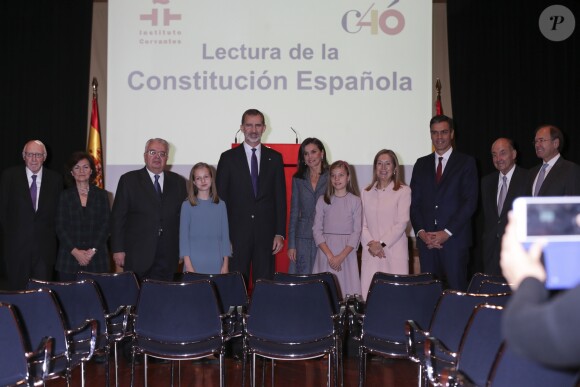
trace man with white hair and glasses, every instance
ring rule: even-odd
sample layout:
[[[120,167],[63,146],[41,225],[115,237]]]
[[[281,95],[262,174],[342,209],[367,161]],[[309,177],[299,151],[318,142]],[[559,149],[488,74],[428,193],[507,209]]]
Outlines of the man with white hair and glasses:
[[[47,158],[47,151],[45,146],[40,140],[33,140],[26,143],[22,152],[22,157],[25,165],[10,167],[3,172],[0,182],[0,222],[2,226],[4,238],[4,259],[7,276],[7,287],[11,290],[20,290],[25,289],[29,278],[44,280],[52,280],[57,244],[55,225],[55,216],[60,194],[63,186],[61,175],[42,166]]]

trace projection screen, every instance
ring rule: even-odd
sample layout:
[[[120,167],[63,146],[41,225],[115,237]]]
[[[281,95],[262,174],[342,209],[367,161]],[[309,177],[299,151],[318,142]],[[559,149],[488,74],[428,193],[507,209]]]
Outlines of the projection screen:
[[[244,1],[174,0],[109,0],[107,142],[106,147],[107,189],[114,192],[121,173],[143,166],[144,141],[154,137],[163,137],[171,143],[170,161],[173,170],[186,176],[193,164],[201,160],[216,165],[220,154],[243,136],[238,133],[242,112],[249,108],[257,108],[266,114],[267,130],[262,140],[266,143],[291,143],[309,137],[318,137],[325,143],[330,161],[343,159],[356,166],[362,184],[367,182],[374,154],[383,147],[395,150],[403,165],[412,165],[417,158],[431,151],[428,124],[432,109],[432,4],[431,0],[347,1],[282,1],[248,0]]]

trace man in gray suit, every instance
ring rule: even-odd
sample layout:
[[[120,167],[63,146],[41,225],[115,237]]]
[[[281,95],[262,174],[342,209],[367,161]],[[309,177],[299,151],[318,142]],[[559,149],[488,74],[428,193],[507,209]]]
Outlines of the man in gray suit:
[[[507,214],[511,210],[513,201],[518,197],[526,195],[526,186],[529,172],[515,164],[517,153],[514,148],[512,140],[505,138],[498,138],[492,145],[491,150],[492,160],[497,171],[485,176],[482,180],[481,187],[482,206],[485,219],[483,237],[483,262],[485,274],[501,275],[502,271],[499,265],[501,244],[501,239],[504,233],[507,222]]]
[[[144,154],[145,167],[125,174],[120,178],[114,201],[111,220],[111,245],[116,265],[126,270],[135,272],[140,280],[147,278],[162,280],[172,280],[179,261],[179,230],[181,206],[187,195],[185,181],[180,175],[165,170],[169,152],[169,144],[164,139],[156,138],[147,141]]]
[[[564,144],[564,138],[560,129],[552,125],[542,125],[536,130],[534,142],[536,154],[539,158],[543,160],[543,163],[531,169],[530,171],[527,189],[527,194],[535,196],[576,196],[580,195],[580,166],[572,162],[563,159],[560,153]]]

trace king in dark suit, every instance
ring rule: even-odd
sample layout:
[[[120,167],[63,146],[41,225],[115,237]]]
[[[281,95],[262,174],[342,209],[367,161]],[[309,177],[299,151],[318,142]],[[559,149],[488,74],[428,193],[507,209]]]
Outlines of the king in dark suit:
[[[564,144],[564,138],[560,129],[552,125],[541,125],[536,131],[534,142],[536,154],[543,162],[530,170],[527,188],[527,194],[535,196],[576,196],[580,195],[580,166],[563,158],[560,154]]]
[[[491,150],[493,163],[497,171],[485,176],[482,180],[481,185],[482,204],[485,221],[482,241],[484,273],[494,275],[503,275],[499,263],[502,237],[507,223],[507,214],[511,210],[513,201],[518,197],[526,195],[526,188],[528,177],[528,171],[516,165],[517,152],[514,148],[512,140],[505,138],[498,138],[492,145]]]
[[[165,170],[170,145],[163,138],[151,139],[146,143],[144,157],[146,166],[142,169],[129,172],[123,175],[119,181],[113,205],[111,220],[111,245],[116,265],[130,271],[134,271],[140,279],[149,278],[160,280],[172,280],[179,263],[179,230],[181,205],[187,196],[185,181],[180,175]]]
[[[431,139],[435,152],[418,159],[414,166],[411,182],[412,199],[410,213],[412,225],[417,236],[421,271],[433,273],[440,278],[446,278],[449,287],[453,289],[465,290],[467,286],[467,267],[469,259],[469,249],[472,242],[471,219],[477,207],[478,189],[478,179],[474,157],[453,150],[451,143],[454,135],[451,118],[443,115],[439,115],[432,118],[430,122]]]
[[[272,278],[275,266],[274,255],[283,248],[286,225],[286,191],[282,158],[281,154],[261,144],[261,138],[266,128],[264,115],[256,109],[251,109],[244,112],[240,129],[244,133],[245,141],[241,146],[222,153],[218,164],[216,180],[218,194],[227,204],[230,237],[233,250],[233,257],[230,262],[230,271],[240,271],[248,279],[250,271],[250,263],[252,266],[252,277],[254,281],[259,278]]]
[[[63,185],[61,175],[42,166],[48,155],[44,144],[37,140],[27,142],[24,148],[22,154],[26,167],[11,167],[3,172],[0,184],[0,222],[4,231],[4,256],[7,274],[7,284],[10,290],[18,290],[25,289],[29,278],[34,278],[44,280],[51,280],[56,254],[57,242],[56,238],[55,221],[56,210]]]

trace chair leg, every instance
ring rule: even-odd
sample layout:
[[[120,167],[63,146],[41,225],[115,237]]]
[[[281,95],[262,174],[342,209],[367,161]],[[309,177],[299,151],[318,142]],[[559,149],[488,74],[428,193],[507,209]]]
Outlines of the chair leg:
[[[135,357],[136,355],[134,350],[132,350],[131,365],[131,381],[130,386],[133,387],[134,387],[134,383],[135,365]]]
[[[363,387],[365,385],[366,373],[366,352],[365,348],[361,345],[359,349],[359,387]]]
[[[147,376],[148,366],[148,356],[149,355],[145,354],[142,356],[144,357],[143,361],[144,371],[144,387],[148,387],[148,380]]]
[[[110,387],[110,346],[107,346],[106,350],[105,351],[106,360],[105,365],[106,369],[105,373],[106,381],[106,387]]]
[[[115,387],[119,387],[118,372],[118,342],[114,342],[114,359],[115,365],[114,363],[115,369]]]
[[[271,387],[274,387],[275,385],[275,377],[274,379],[275,371],[275,360],[273,359],[271,359]],[[264,379],[264,381],[263,384],[265,381]]]
[[[222,350],[219,355],[219,359],[220,375],[220,387],[225,387],[225,371],[224,358],[224,354]]]
[[[246,375],[247,359],[248,355],[246,352],[245,348],[243,349],[242,358],[242,387],[245,387],[246,379]]]
[[[250,382],[251,387],[255,387],[255,372],[256,354],[254,353],[252,354],[251,355],[250,376]]]
[[[327,387],[331,387],[331,364],[335,363],[335,358],[332,353],[330,353],[328,354],[327,363],[327,384],[326,382]],[[336,377],[335,380],[335,387],[337,387],[336,384]]]
[[[419,362],[418,367],[418,386],[420,387],[424,385],[424,381],[423,368],[421,364]]]
[[[85,361],[81,362],[81,387],[85,387]]]

